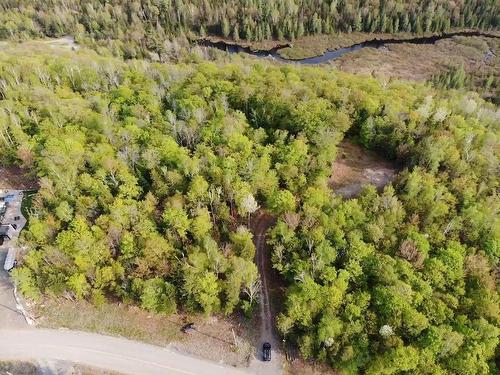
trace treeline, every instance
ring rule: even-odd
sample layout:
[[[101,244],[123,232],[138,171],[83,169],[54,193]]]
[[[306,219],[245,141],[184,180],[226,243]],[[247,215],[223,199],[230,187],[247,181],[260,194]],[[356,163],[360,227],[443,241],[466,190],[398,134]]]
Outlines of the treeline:
[[[222,36],[236,40],[260,41],[274,38],[291,40],[306,35],[326,34],[355,31],[392,33],[403,32],[421,33],[426,32],[444,32],[454,28],[475,28],[484,30],[497,29],[500,24],[500,6],[496,0],[468,0],[457,2],[441,0],[426,1],[400,0],[396,1],[338,0],[268,0],[249,0],[245,1],[229,0],[129,0],[115,1],[93,0],[43,1],[7,0],[0,3],[0,38],[24,39],[45,36],[54,37],[71,34],[90,44],[95,43],[105,44],[128,57],[143,57],[150,51],[162,56],[172,47],[168,42],[173,36],[186,35],[191,38],[209,34]]]
[[[235,58],[233,63],[160,64],[132,61],[127,63],[83,50],[73,55],[35,55],[25,51],[0,55],[0,154],[4,163],[17,163],[39,175],[41,188],[34,200],[29,226],[22,236],[29,251],[14,275],[23,294],[34,299],[44,294],[104,303],[108,300],[137,304],[151,311],[168,314],[179,307],[206,313],[243,311],[250,315],[258,300],[259,278],[253,260],[255,250],[248,223],[260,208],[278,217],[270,236],[274,267],[280,271],[287,285],[286,301],[277,323],[286,342],[297,346],[304,357],[325,360],[343,374],[485,374],[498,372],[495,357],[500,335],[500,306],[497,275],[499,261],[498,136],[498,108],[473,94],[441,91],[424,85],[393,81],[384,83],[327,69],[269,65]],[[368,186],[358,198],[344,201],[327,186],[337,146],[347,132],[368,148],[380,150],[406,167],[393,184],[380,193]]]
[[[458,67],[452,67],[446,71],[432,76],[430,81],[437,87],[449,89],[467,89],[476,91],[482,94],[483,98],[490,100],[496,104],[500,104],[500,78],[493,73],[489,75],[485,74],[479,69],[473,74],[466,73],[463,66]]]

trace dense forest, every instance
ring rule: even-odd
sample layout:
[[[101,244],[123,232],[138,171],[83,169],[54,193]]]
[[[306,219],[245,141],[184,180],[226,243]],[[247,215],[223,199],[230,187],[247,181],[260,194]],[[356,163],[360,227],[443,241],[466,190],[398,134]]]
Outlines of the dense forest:
[[[46,36],[55,37],[67,34],[76,35],[79,42],[85,42],[90,45],[105,45],[115,52],[128,58],[148,56],[151,51],[162,57],[175,47],[168,37],[183,35],[193,38],[208,35],[216,35],[237,40],[260,41],[276,38],[293,40],[305,35],[326,34],[355,31],[396,33],[401,32],[444,32],[454,28],[475,28],[484,30],[497,29],[500,24],[500,6],[497,0],[467,0],[455,2],[444,0],[282,0],[140,0],[109,1],[105,0],[59,0],[43,1],[21,0],[5,0],[0,5],[0,39],[25,39]]]
[[[110,300],[136,304],[156,313],[170,313],[179,308],[197,312],[229,314],[237,310],[251,315],[259,296],[259,276],[253,260],[255,251],[249,223],[258,210],[266,210],[278,219],[270,234],[273,263],[287,286],[285,304],[277,322],[281,334],[306,357],[325,361],[344,374],[485,374],[498,372],[495,362],[500,336],[500,303],[498,289],[500,223],[498,214],[499,132],[500,110],[475,94],[440,90],[418,83],[388,82],[341,73],[329,68],[277,66],[236,58],[230,64],[198,61],[168,65],[103,57],[84,49],[76,53],[30,53],[21,48],[0,53],[0,162],[25,167],[40,177],[40,189],[34,199],[28,228],[22,238],[29,250],[14,275],[24,295],[36,299],[42,294],[88,300],[98,305]],[[327,187],[338,143],[347,136],[405,166],[394,184],[379,192],[368,186],[357,199],[343,200]]]

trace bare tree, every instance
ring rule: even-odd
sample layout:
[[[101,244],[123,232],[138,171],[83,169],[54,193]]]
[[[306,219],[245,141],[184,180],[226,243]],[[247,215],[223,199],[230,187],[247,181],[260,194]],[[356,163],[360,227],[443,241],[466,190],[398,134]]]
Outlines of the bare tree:
[[[261,287],[261,283],[260,279],[256,278],[251,282],[244,287],[243,291],[248,297],[251,305],[259,298],[260,294]]]

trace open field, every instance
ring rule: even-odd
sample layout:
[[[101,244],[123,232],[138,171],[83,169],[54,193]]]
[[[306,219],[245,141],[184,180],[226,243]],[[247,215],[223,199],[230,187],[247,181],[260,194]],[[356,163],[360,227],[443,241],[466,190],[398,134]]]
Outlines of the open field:
[[[78,46],[75,42],[74,38],[70,36],[66,36],[59,38],[52,38],[24,41],[13,43],[15,42],[9,41],[0,41],[0,51],[5,50],[11,50],[13,45],[22,44],[27,47],[31,49],[33,48],[38,49],[47,49],[47,47],[52,49],[56,49],[77,50]]]
[[[344,141],[339,145],[338,156],[333,165],[333,172],[330,181],[330,185],[336,193],[346,198],[350,198],[356,196],[365,184],[372,184],[381,189],[396,177],[397,167],[374,152],[365,150],[360,146],[349,141]]]
[[[500,39],[480,37],[453,37],[455,38],[438,41],[434,44],[423,45],[405,44],[389,44],[384,48],[366,48],[347,54],[330,63],[341,70],[354,73],[368,74],[379,77],[389,77],[413,80],[429,80],[432,76],[448,70],[452,67],[458,67],[463,66],[466,73],[470,74],[481,89],[482,81],[491,76],[500,77]]]

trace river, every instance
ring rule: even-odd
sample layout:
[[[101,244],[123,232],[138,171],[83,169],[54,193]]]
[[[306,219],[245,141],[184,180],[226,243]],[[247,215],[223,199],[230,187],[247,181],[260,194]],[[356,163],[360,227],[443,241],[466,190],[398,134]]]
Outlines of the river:
[[[434,35],[425,37],[417,37],[405,39],[385,39],[381,40],[376,38],[360,43],[354,44],[348,47],[328,51],[321,55],[302,59],[288,59],[283,57],[279,54],[279,50],[293,46],[290,44],[279,45],[269,50],[254,50],[249,47],[239,45],[234,43],[222,41],[212,41],[208,39],[202,39],[197,42],[200,46],[215,48],[230,53],[243,53],[262,58],[271,58],[280,62],[293,63],[297,63],[307,65],[314,65],[332,61],[346,54],[365,48],[378,48],[383,47],[389,44],[401,44],[405,43],[414,44],[433,44],[440,40],[447,39],[459,36],[469,37],[476,36],[480,36],[494,38],[499,38],[500,36],[478,31],[464,31],[458,32]]]

